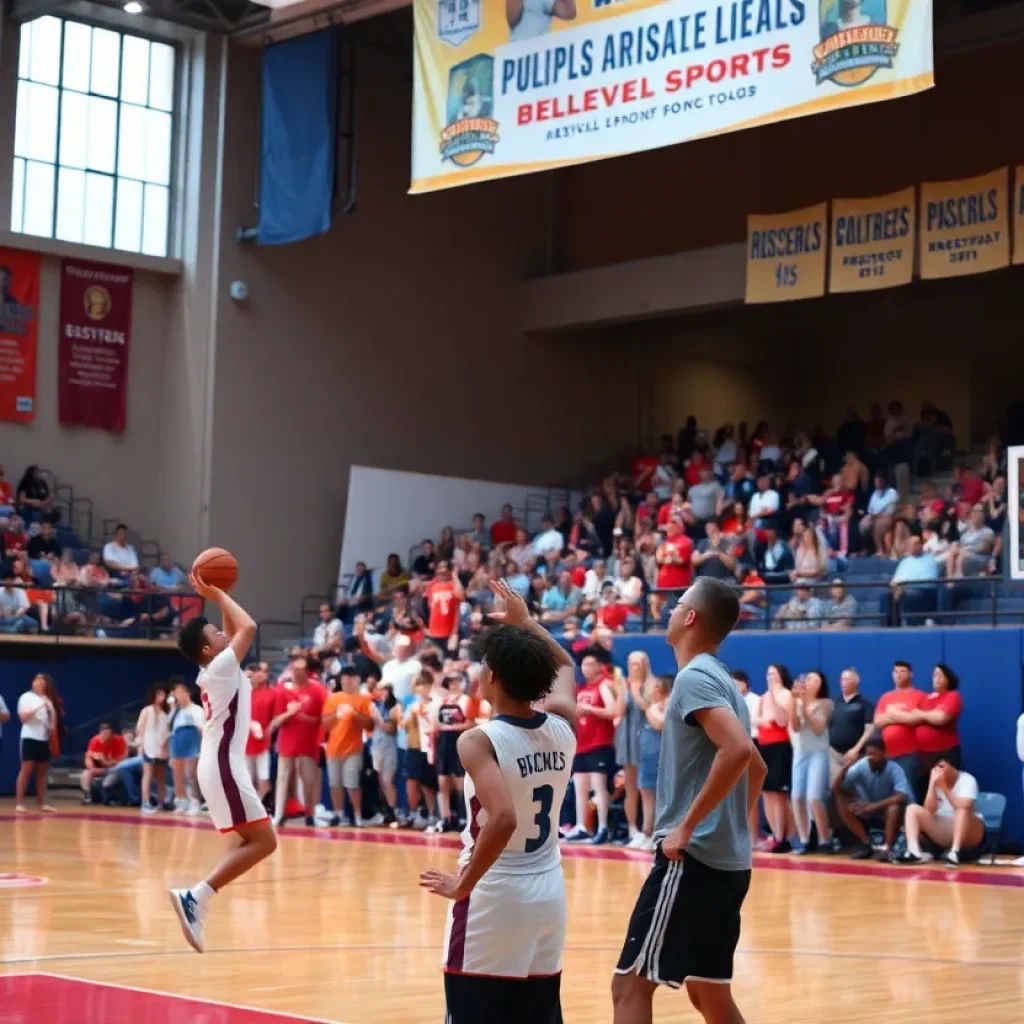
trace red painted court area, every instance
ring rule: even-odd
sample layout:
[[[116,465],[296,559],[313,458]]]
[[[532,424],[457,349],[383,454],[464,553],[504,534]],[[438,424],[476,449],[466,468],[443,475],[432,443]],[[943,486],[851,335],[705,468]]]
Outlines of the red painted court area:
[[[173,995],[68,978],[42,973],[0,976],[0,1023],[5,1024],[309,1024],[314,1018],[289,1016],[271,1012]]]

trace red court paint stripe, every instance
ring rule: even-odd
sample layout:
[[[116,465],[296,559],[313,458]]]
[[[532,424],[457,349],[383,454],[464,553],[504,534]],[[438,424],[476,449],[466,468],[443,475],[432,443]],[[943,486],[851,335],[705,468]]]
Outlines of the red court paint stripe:
[[[1015,888],[1024,888],[1024,871],[1014,874],[991,871],[984,866],[953,869],[942,865],[910,866],[887,865],[876,862],[852,862],[834,857],[818,860],[754,853],[754,865],[760,869],[891,879],[906,879]],[[325,841],[456,849],[461,845],[456,835],[426,835],[416,832],[390,831],[336,827],[285,826],[276,830],[280,836]],[[24,814],[0,814],[0,822],[27,820],[67,820],[105,822],[151,827],[216,830],[210,821],[117,814],[105,814],[73,811],[47,814],[33,812]],[[611,846],[592,847],[585,845],[564,844],[562,850],[563,857],[651,863],[652,853]]]

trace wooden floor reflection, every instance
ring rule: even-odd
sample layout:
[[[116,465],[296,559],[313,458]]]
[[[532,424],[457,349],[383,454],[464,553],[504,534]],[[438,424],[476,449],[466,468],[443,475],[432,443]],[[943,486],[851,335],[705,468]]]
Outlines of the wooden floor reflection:
[[[338,833],[285,833],[275,858],[216,898],[208,927],[208,954],[199,957],[186,947],[167,903],[166,888],[197,880],[216,857],[224,840],[209,828],[71,813],[15,820],[7,803],[0,803],[0,957],[0,974],[41,972],[349,1024],[442,1021],[440,956],[445,904],[416,887],[422,867],[453,863],[452,846],[391,833],[341,842]],[[907,872],[871,868],[853,873],[848,860],[810,862],[762,859],[757,867],[745,913],[734,988],[750,1024],[901,1024],[905,1022],[1018,1024],[1024,1017],[1024,873],[984,868],[952,875],[940,868]],[[610,1021],[609,981],[632,905],[646,872],[646,862],[617,855],[566,857],[569,927],[563,987],[566,1024]],[[684,994],[664,991],[657,996],[655,1018],[658,1022],[696,1021]],[[36,1015],[4,1000],[0,1019],[15,1024],[43,1019]],[[159,1021],[198,1021],[194,1010],[170,1010]],[[205,1021],[243,1019],[203,1015]]]

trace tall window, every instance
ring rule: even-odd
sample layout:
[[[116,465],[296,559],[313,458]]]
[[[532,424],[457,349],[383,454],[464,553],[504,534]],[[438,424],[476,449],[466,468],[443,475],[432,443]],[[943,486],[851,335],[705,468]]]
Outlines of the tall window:
[[[167,256],[172,154],[175,54],[173,46],[122,33],[48,16],[23,24],[21,30],[12,203],[12,231],[157,256]]]

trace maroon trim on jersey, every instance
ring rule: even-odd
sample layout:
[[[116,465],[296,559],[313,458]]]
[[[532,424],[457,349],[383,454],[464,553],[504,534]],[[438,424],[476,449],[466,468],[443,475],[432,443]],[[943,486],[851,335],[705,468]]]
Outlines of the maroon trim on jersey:
[[[223,727],[222,735],[218,748],[218,768],[231,815],[232,824],[237,825],[246,823],[246,816],[240,792],[231,770],[230,757],[230,746],[235,734],[239,696],[237,691],[231,700]]]
[[[468,896],[462,900],[455,902],[453,906],[453,917],[448,949],[448,954],[445,969],[454,972],[462,972],[464,965],[465,947],[470,897]]]

